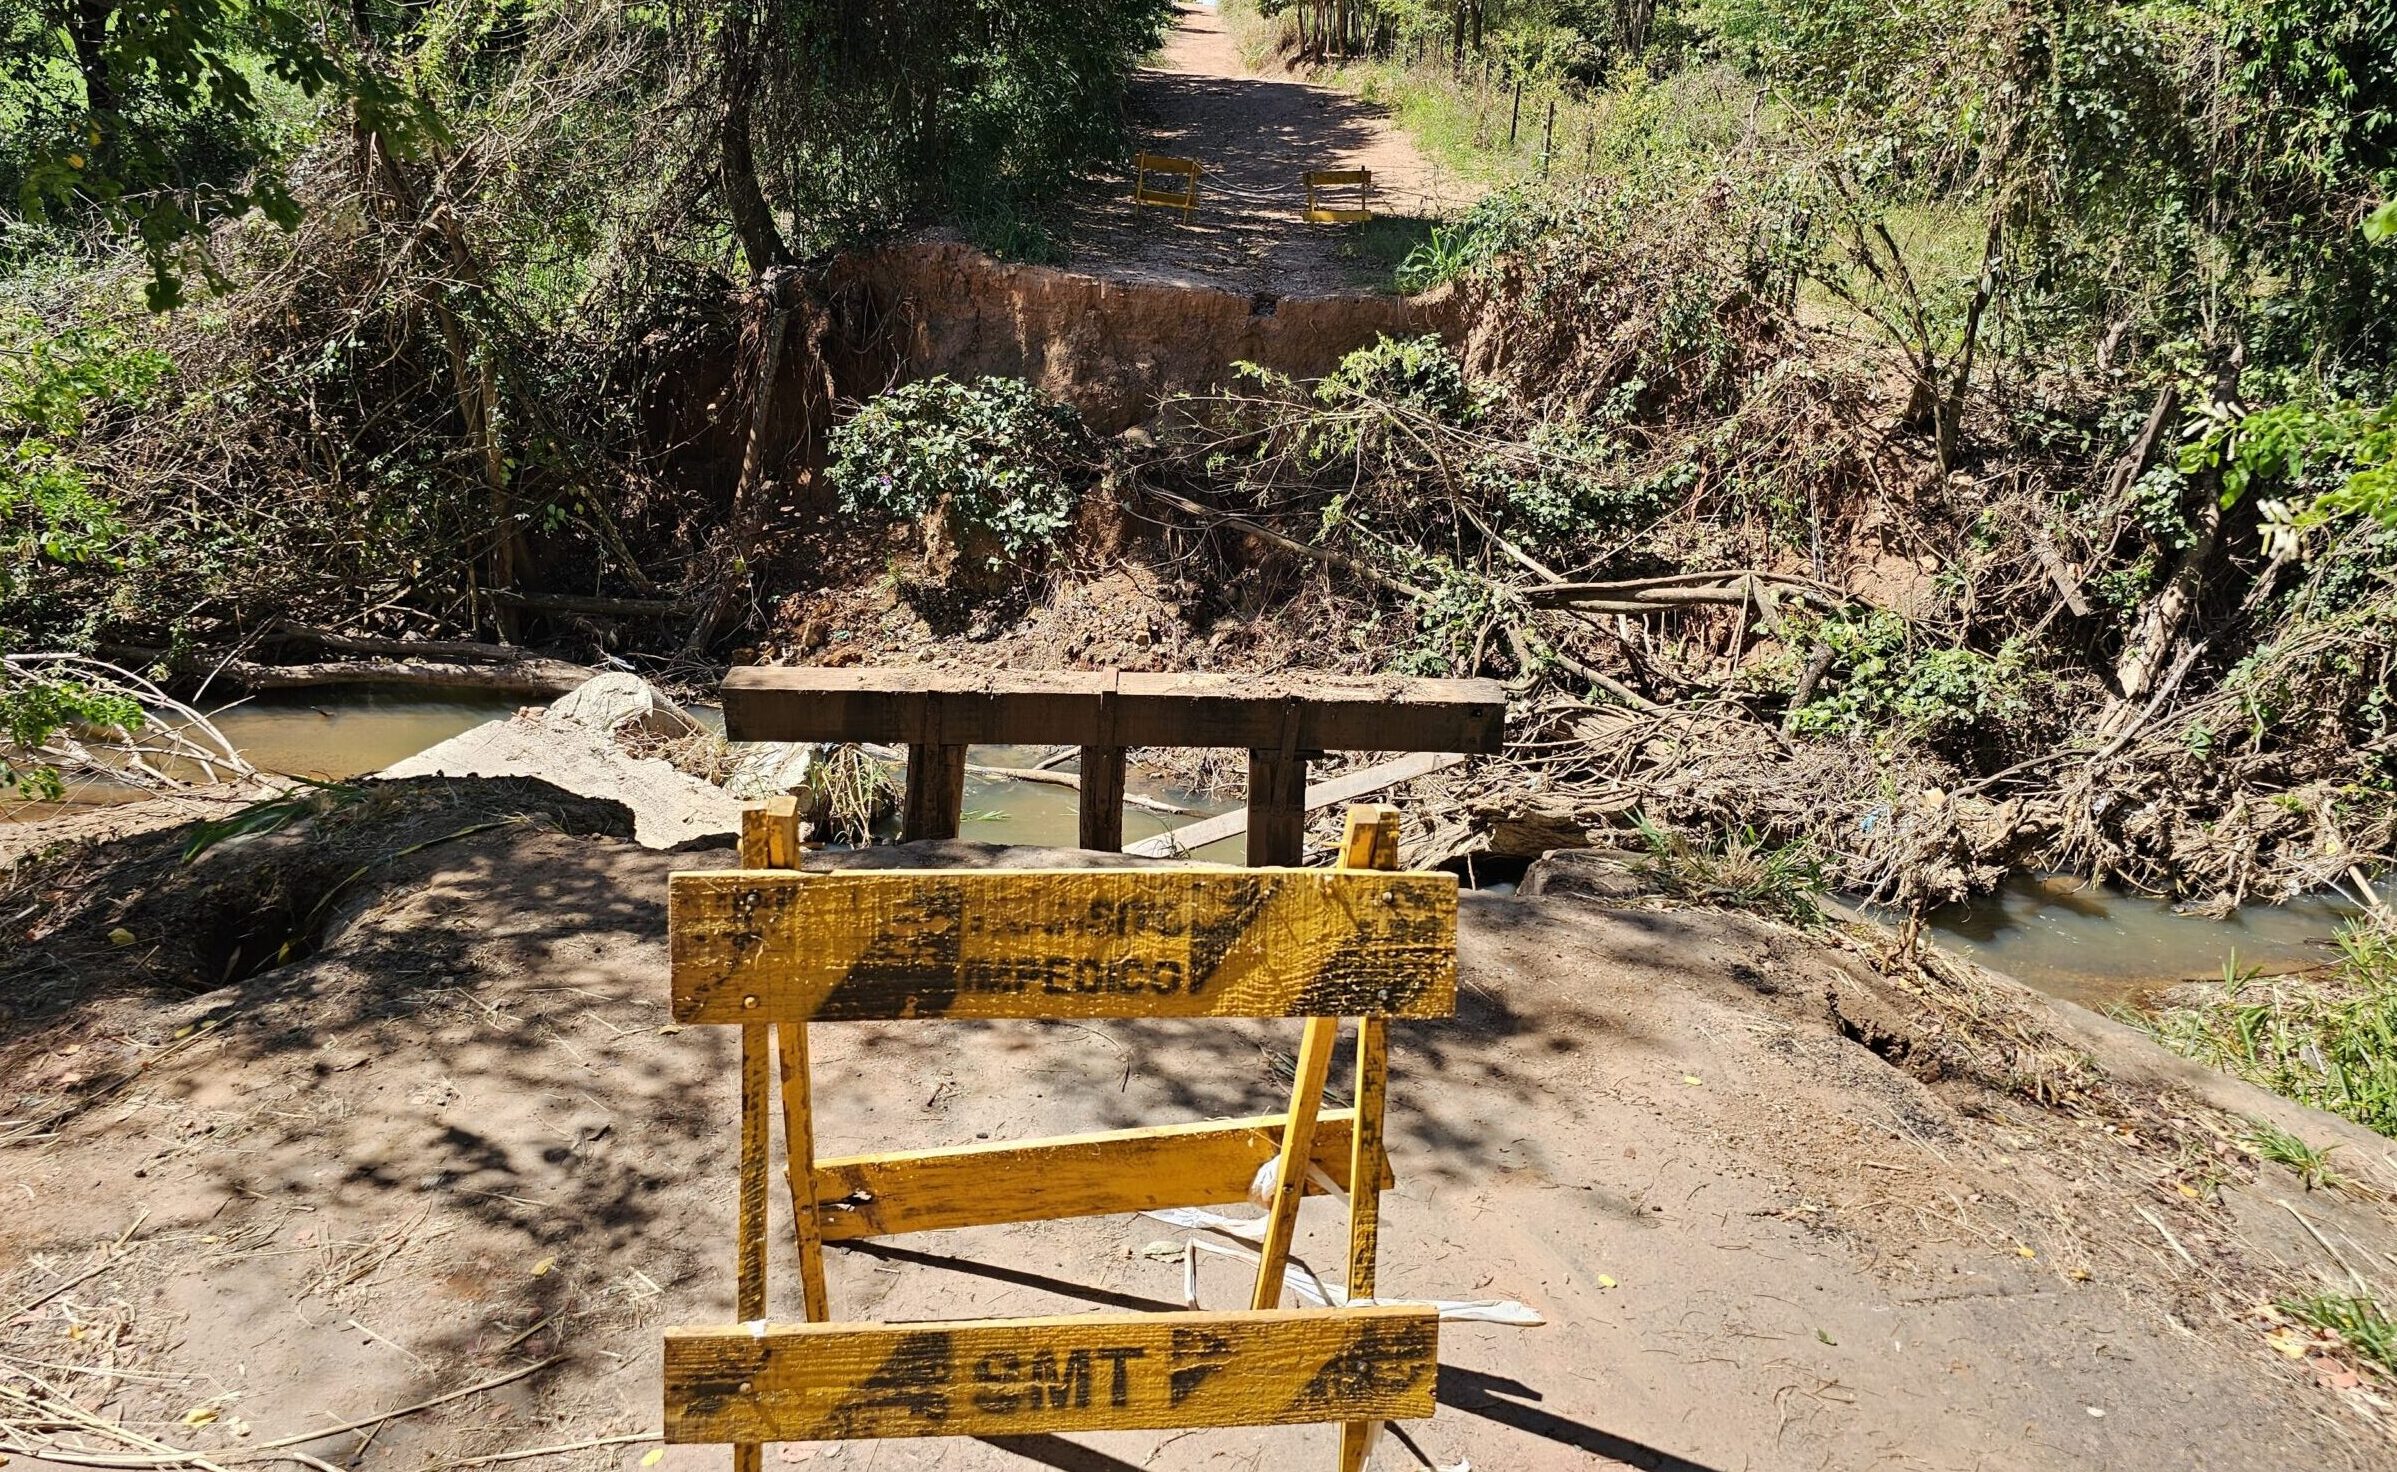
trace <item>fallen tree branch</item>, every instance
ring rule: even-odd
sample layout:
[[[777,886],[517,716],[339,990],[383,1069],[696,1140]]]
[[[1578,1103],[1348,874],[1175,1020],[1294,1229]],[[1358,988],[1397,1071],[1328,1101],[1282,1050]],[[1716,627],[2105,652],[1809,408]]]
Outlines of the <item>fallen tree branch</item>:
[[[1078,791],[1081,785],[1079,775],[1042,768],[1021,768],[968,763],[966,769],[969,773],[1007,780],[1062,787]],[[1122,799],[1124,803],[1144,810],[1172,816],[1198,816],[1194,810],[1132,793],[1125,793]]]
[[[500,605],[534,612],[567,614],[598,618],[618,618],[630,620],[668,619],[684,616],[693,610],[687,601],[671,599],[620,598],[551,593],[496,590],[487,595],[491,601]]]
[[[467,640],[409,640],[345,634],[340,631],[278,619],[263,631],[256,642],[272,644],[299,644],[337,653],[393,657],[406,660],[429,658],[481,663],[515,663],[541,658],[522,647]],[[494,594],[493,600],[505,603],[511,601]]]
[[[1194,517],[1251,535],[1280,548],[1327,565],[1339,567],[1385,589],[1417,601],[1429,601],[1433,595],[1393,577],[1351,556],[1300,542],[1233,513],[1219,511],[1160,488],[1140,485],[1141,492]]]
[[[477,690],[544,698],[561,696],[593,677],[597,671],[567,662],[543,658],[529,658],[506,664],[481,664],[427,659],[336,661],[274,666],[241,659],[225,663],[214,677],[242,689],[254,691],[341,685],[374,685]]]

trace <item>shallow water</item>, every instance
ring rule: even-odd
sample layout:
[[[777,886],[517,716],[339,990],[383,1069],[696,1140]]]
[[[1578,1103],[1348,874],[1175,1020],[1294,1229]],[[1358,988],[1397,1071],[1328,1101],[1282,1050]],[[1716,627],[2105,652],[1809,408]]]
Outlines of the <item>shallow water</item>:
[[[2333,958],[2329,937],[2360,908],[2345,897],[2314,896],[2281,906],[2249,906],[2222,920],[2177,913],[2169,902],[2096,888],[2074,878],[2017,876],[1997,891],[1933,913],[1929,924],[1943,946],[2055,995],[2103,1009],[2132,1000],[2140,993],[2182,981],[2220,979],[2232,969],[2274,973],[2305,969]]]
[[[1066,787],[968,773],[959,836],[968,841],[1072,848],[1079,835],[1079,793]],[[1135,769],[1127,772],[1126,792],[1190,809],[1190,816],[1163,814],[1127,804],[1124,813],[1124,839],[1127,845],[1241,806],[1238,800],[1202,797],[1171,786]],[[1030,768],[1046,753],[1041,747],[970,747],[968,762],[986,766]],[[1245,840],[1236,837],[1197,849],[1192,856],[1218,862],[1240,862]],[[1073,771],[1071,762],[1060,770]]]
[[[324,780],[340,780],[376,771],[485,722],[507,716],[523,702],[509,695],[463,689],[432,695],[413,689],[356,686],[270,693],[203,711],[235,747],[260,770]],[[145,795],[141,789],[101,780],[70,782],[63,803],[0,803],[0,818],[29,821],[90,806],[131,801]]]
[[[1943,945],[2055,995],[2105,1009],[2180,980],[2220,978],[2228,968],[2290,971],[2319,964],[2331,957],[2329,936],[2358,910],[2350,899],[2323,897],[2275,907],[2254,906],[2221,920],[2176,913],[2169,903],[2097,889],[2067,878],[2016,877],[1995,893],[1935,912],[1930,923]],[[518,707],[519,699],[485,692],[340,687],[271,693],[211,712],[218,727],[257,767],[287,774],[335,781],[378,770]],[[1070,847],[1078,835],[1078,794],[1069,788],[969,773],[960,836],[971,841]],[[1239,806],[1237,801],[1195,796],[1135,770],[1127,778],[1127,791],[1189,808],[1192,816],[1174,816],[1127,805],[1123,824],[1127,843]],[[141,793],[115,784],[83,783],[71,788],[67,804],[0,804],[0,817],[32,820],[82,805],[125,801]],[[977,765],[1028,768],[1044,754],[1039,748],[975,747],[968,758]],[[1198,849],[1196,857],[1236,864],[1245,842],[1238,836]],[[701,706],[692,714],[721,730],[721,713]]]

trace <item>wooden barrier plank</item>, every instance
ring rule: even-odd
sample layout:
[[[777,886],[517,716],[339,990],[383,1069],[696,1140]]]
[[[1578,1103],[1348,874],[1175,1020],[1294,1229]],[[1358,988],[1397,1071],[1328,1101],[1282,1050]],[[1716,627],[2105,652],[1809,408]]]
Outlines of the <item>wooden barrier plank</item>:
[[[1317,675],[1280,677],[1067,671],[982,673],[899,668],[742,667],[729,672],[722,687],[728,738],[737,741],[790,741],[1280,748],[1286,719],[1295,706],[1297,749],[1496,753],[1502,747],[1506,692],[1497,681]]]
[[[1307,786],[1304,805],[1308,813],[1463,763],[1463,756],[1443,753],[1412,753],[1360,771],[1350,771]],[[1133,856],[1168,857],[1191,853],[1207,845],[1246,832],[1249,819],[1246,809],[1193,822],[1126,846],[1123,851]]]
[[[1312,1017],[1307,1020],[1294,1069],[1283,1147],[1278,1154],[1272,1195],[1267,1205],[1267,1230],[1259,1249],[1259,1267],[1251,1307],[1261,1310],[1277,1307],[1285,1291],[1285,1274],[1310,1161],[1294,1146],[1296,1141],[1312,1137],[1340,1028],[1337,1017]]]
[[[1126,1017],[1447,1016],[1454,1012],[1457,883],[1451,875],[1269,870],[1132,869],[1107,870],[763,872],[695,871],[671,876],[669,919],[672,1009],[678,1022]]]
[[[816,1164],[815,1193],[824,1241],[837,1241],[974,1226],[1243,1201],[1258,1167],[1277,1155],[1285,1116],[1269,1115],[1066,1136],[825,1159]],[[1325,1110],[1314,1129],[1312,1163],[1342,1190],[1349,1190],[1354,1168],[1354,1110]],[[1388,1162],[1378,1143],[1367,1153],[1378,1187],[1391,1184]]]
[[[1301,755],[1258,749],[1249,753],[1245,861],[1251,867],[1300,865],[1303,861],[1306,818],[1306,759]]]
[[[1119,1314],[893,1325],[784,1325],[669,1328],[664,1345],[664,1441],[681,1444],[948,1435],[998,1436],[1122,1429],[1172,1429],[1427,1417],[1434,1412],[1439,1317],[1429,1306],[1376,1308]]]

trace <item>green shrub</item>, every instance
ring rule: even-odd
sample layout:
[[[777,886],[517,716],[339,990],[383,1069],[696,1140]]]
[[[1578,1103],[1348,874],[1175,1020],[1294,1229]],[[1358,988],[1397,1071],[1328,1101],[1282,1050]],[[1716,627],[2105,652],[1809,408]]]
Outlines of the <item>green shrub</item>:
[[[1470,424],[1480,409],[1460,361],[1439,337],[1430,334],[1409,338],[1380,337],[1372,344],[1349,353],[1332,373],[1319,380],[1314,388],[1317,401],[1330,409],[1365,400],[1412,410],[1447,423]]]
[[[885,393],[867,402],[830,436],[830,478],[848,512],[877,511],[925,521],[928,538],[940,538],[990,571],[1048,549],[1069,524],[1079,498],[1069,478],[1089,457],[1088,435],[1077,413],[1017,379],[984,378],[963,384],[941,375]]]
[[[2031,673],[2018,646],[2011,639],[1995,656],[1959,646],[1914,652],[1905,620],[1893,611],[1875,609],[1859,618],[1833,617],[1815,623],[1812,636],[1833,651],[1829,674],[1835,686],[1796,710],[1791,729],[1808,736],[1884,734],[1931,738],[1955,734],[1984,721],[2012,721],[2028,715]]]
[[[1402,292],[1418,293],[1476,272],[1532,234],[1539,218],[1523,190],[1505,190],[1482,197],[1454,226],[1435,225],[1426,239],[1413,247],[1395,270],[1395,283]]]
[[[54,334],[30,317],[0,326],[0,559],[0,599],[12,599],[31,588],[44,569],[106,562],[124,530],[116,507],[92,486],[71,453],[72,443],[91,418],[117,407],[139,404],[171,367],[164,354],[130,346],[113,330],[84,327]],[[13,625],[21,609],[0,610]]]
[[[1820,901],[1826,887],[1821,856],[1805,841],[1784,845],[1771,844],[1752,829],[1726,834],[1714,845],[1701,844],[1684,834],[1664,829],[1640,813],[1633,816],[1651,855],[1640,868],[1669,892],[1692,902],[1770,914],[1803,926],[1817,925],[1825,918]]]

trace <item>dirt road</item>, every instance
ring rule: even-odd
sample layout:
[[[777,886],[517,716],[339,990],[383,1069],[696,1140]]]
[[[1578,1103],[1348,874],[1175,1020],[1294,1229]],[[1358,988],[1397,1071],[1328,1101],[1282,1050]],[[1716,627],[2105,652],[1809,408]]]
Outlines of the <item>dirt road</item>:
[[[1374,208],[1387,215],[1420,216],[1442,213],[1469,200],[1470,191],[1427,159],[1383,111],[1345,93],[1283,76],[1252,74],[1213,5],[1184,5],[1157,67],[1140,72],[1131,93],[1138,150],[1194,159],[1203,167],[1198,207],[1187,224],[1168,209],[1132,207],[1126,186],[1093,193],[1081,203],[1070,236],[1070,266],[1119,278],[1235,288],[1274,296],[1360,289],[1376,274],[1339,226],[1308,225],[1302,218],[1305,170],[1365,168],[1374,174]]]
[[[151,896],[108,901],[16,962],[50,959],[0,1038],[0,1450],[14,1465],[200,1472],[293,1440],[320,1465],[407,1472],[507,1458],[533,1472],[642,1472],[657,1444],[660,1326],[731,1317],[735,1075],[730,1029],[667,1025],[663,902],[670,869],[727,865],[730,851],[666,855],[587,833],[601,804],[464,783],[345,810],[337,833],[296,825],[181,862],[182,834],[125,841],[98,892],[148,874]],[[1400,1183],[1384,1200],[1382,1291],[1396,1297],[1519,1298],[1547,1314],[1543,1329],[1452,1323],[1442,1333],[1438,1415],[1397,1429],[1377,1468],[1840,1468],[2385,1468],[2385,1400],[2254,1306],[2353,1262],[2378,1263],[2397,1241],[2383,1202],[2316,1190],[2206,1142],[2187,1097],[2131,1083],[2115,1062],[2077,1087],[2142,1102],[2097,1114],[2040,1108],[1963,1070],[1941,1023],[1831,948],[1741,917],[1625,908],[1559,895],[1465,898],[1458,1017],[1395,1027],[1390,1150]],[[1295,1024],[836,1024],[815,1028],[818,1125],[826,1152],[948,1144],[1273,1110],[1282,1102]],[[1161,1221],[1113,1217],[921,1234],[839,1248],[827,1264],[838,1315],[884,1321],[1179,1306],[1183,1273]],[[1098,1472],[1331,1464],[1332,1429],[1305,1428],[780,1446],[765,1465]],[[320,883],[354,871],[316,955],[217,987],[210,925],[252,925],[261,875]],[[1072,853],[945,843],[837,855],[841,864],[1071,864]],[[2334,1123],[2234,1085],[2234,1107],[2351,1143],[2341,1169],[2366,1176],[2377,1156]],[[776,1199],[772,1315],[796,1315],[786,1211]],[[1336,1208],[1307,1206],[1301,1256],[1340,1261]],[[1210,1263],[1199,1286],[1207,1307],[1247,1301],[1237,1265]],[[723,1472],[724,1448],[673,1447],[654,1472]],[[77,937],[118,923],[134,945]]]

